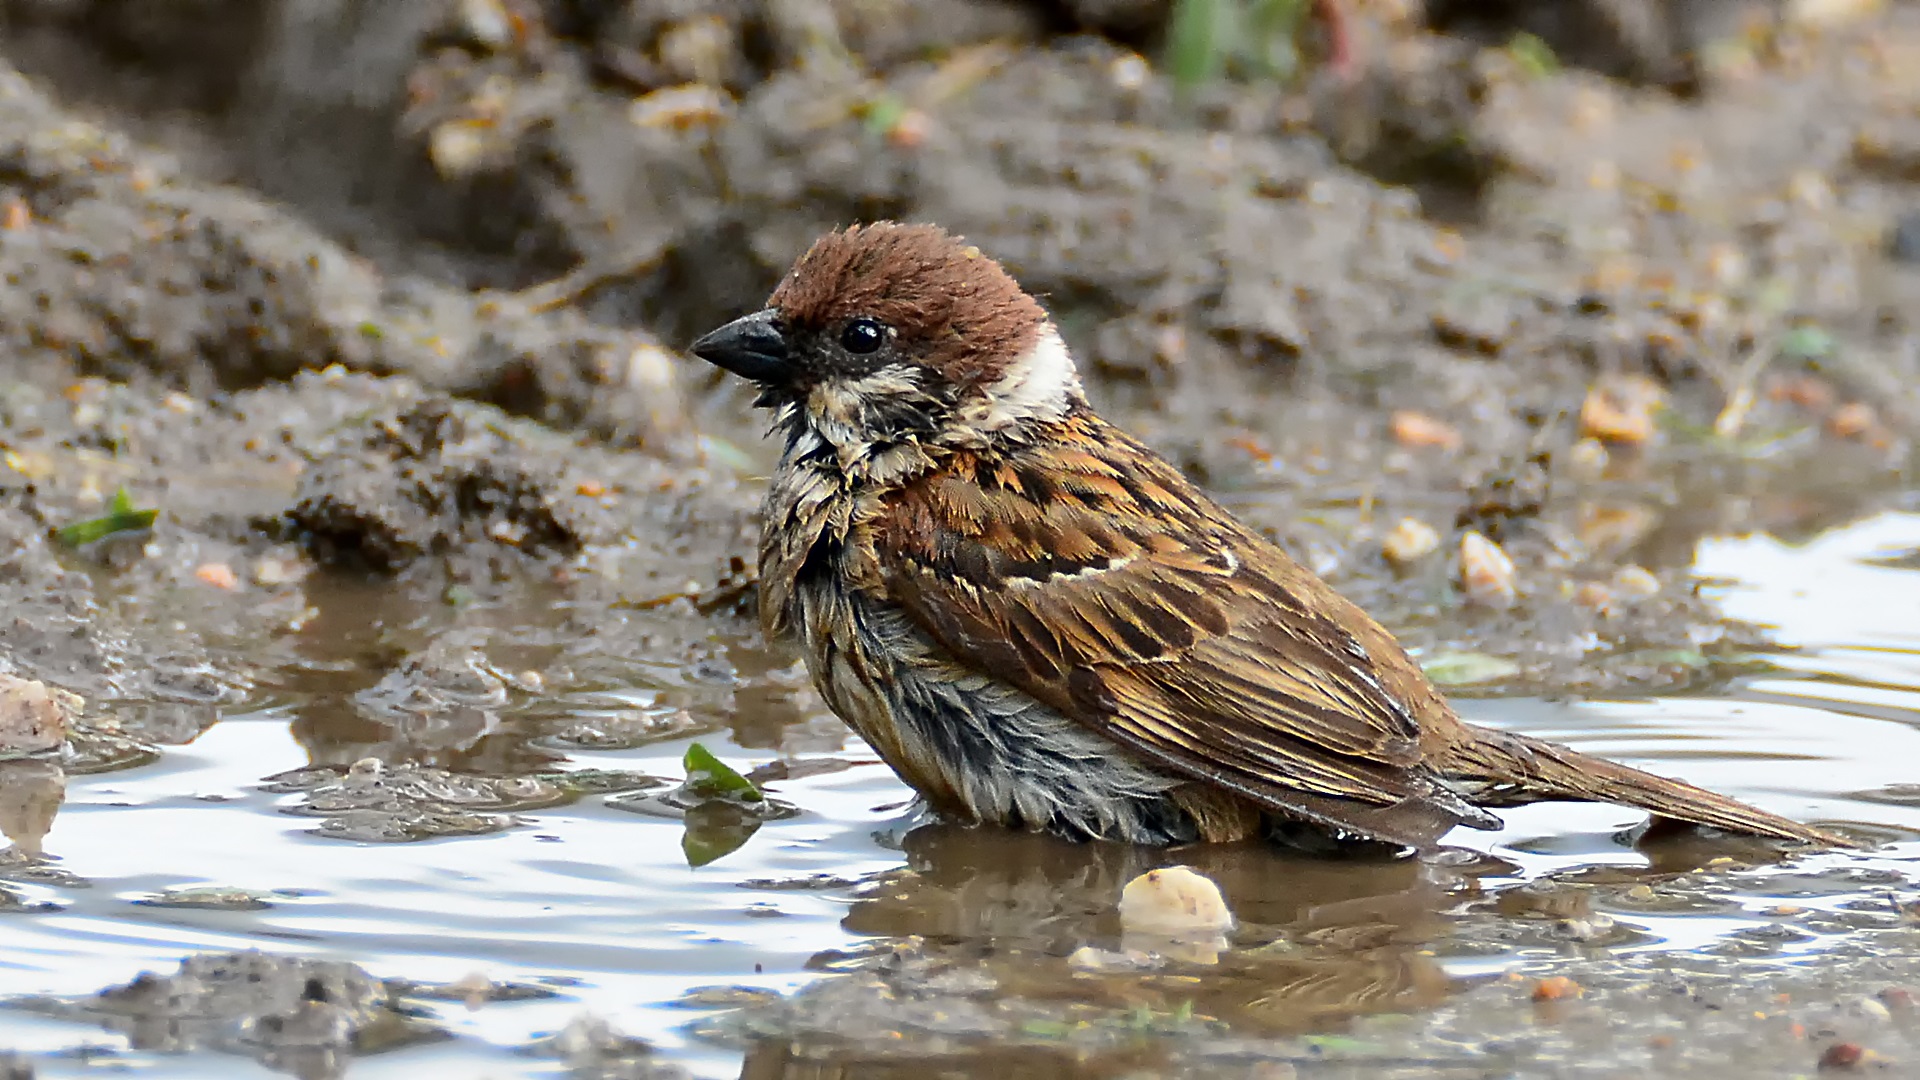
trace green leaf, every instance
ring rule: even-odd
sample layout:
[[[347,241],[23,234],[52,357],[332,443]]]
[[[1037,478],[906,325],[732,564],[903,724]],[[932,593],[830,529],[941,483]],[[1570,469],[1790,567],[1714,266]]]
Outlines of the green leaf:
[[[1030,1018],[1020,1021],[1020,1028],[1023,1033],[1040,1038],[1064,1038],[1075,1030],[1075,1025],[1056,1020],[1040,1018]]]
[[[1522,669],[1514,660],[1477,652],[1451,652],[1437,654],[1423,660],[1421,666],[1430,679],[1441,686],[1459,686],[1497,681],[1517,675]]]
[[[1513,34],[1505,49],[1522,71],[1532,78],[1539,79],[1549,77],[1559,72],[1560,64],[1551,47],[1540,37],[1525,31],[1520,31]]]
[[[55,531],[57,539],[68,546],[80,547],[117,534],[143,531],[153,527],[159,513],[157,509],[136,510],[126,487],[120,487],[112,498],[107,515],[66,525]]]
[[[907,105],[899,96],[882,92],[865,104],[863,119],[867,130],[875,136],[886,136],[891,132],[907,111]]]
[[[721,761],[701,744],[695,742],[688,749],[682,761],[687,775],[684,790],[689,794],[700,797],[729,799],[748,802],[760,802],[766,797],[753,783]]]
[[[1298,41],[1307,13],[1307,0],[1253,0],[1251,8],[1245,12],[1246,33],[1234,36],[1242,41],[1236,52],[1250,58],[1252,65],[1264,74],[1283,81],[1290,79],[1297,73],[1301,62]]]
[[[1225,53],[1221,29],[1228,16],[1228,5],[1233,0],[1176,0],[1167,37],[1167,67],[1176,85],[1188,90],[1218,76],[1224,65]]]
[[[1788,357],[1806,360],[1824,359],[1832,354],[1835,344],[1831,334],[1817,325],[1803,324],[1794,327],[1784,335],[1780,344],[1781,352]]]

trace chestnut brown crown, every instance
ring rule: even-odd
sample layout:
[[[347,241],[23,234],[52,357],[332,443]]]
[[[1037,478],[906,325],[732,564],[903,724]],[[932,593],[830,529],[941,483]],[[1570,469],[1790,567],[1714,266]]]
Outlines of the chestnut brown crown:
[[[942,228],[931,225],[879,222],[851,227],[822,236],[794,264],[772,294],[765,309],[714,331],[694,344],[693,353],[761,384],[764,389],[802,394],[825,380],[862,378],[903,364],[924,391],[950,390],[958,394],[996,381],[1009,365],[1034,349],[1047,325],[1048,315],[997,262]]]

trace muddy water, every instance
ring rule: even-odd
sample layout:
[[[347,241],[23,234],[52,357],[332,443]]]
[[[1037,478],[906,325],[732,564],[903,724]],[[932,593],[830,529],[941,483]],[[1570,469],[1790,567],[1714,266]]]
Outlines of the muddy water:
[[[1503,833],[1458,835],[1462,849],[1432,865],[1325,862],[1248,849],[1179,854],[1220,879],[1243,924],[1231,953],[1170,972],[1069,953],[1122,946],[1110,909],[1121,883],[1153,855],[926,826],[907,816],[905,789],[819,715],[770,719],[807,727],[788,763],[831,762],[830,770],[767,785],[799,813],[764,825],[737,850],[690,869],[681,819],[632,811],[645,795],[586,795],[476,819],[498,831],[410,843],[357,843],[351,820],[295,813],[315,800],[297,781],[263,782],[315,762],[346,764],[378,747],[338,698],[365,688],[348,641],[321,642],[251,707],[232,710],[192,742],[138,768],[73,777],[42,845],[53,861],[1,877],[0,992],[41,996],[31,1008],[0,1009],[0,1046],[33,1054],[40,1076],[90,1075],[104,1065],[153,1078],[268,1075],[243,1053],[173,1049],[163,1038],[54,1016],[45,996],[77,1000],[147,971],[170,974],[188,954],[241,950],[351,960],[379,978],[463,984],[474,975],[521,986],[520,1000],[480,1005],[417,997],[409,1003],[442,1037],[353,1060],[351,1076],[562,1076],[563,1064],[522,1051],[588,1011],[657,1046],[659,1060],[717,1076],[809,1074],[786,1056],[824,1038],[845,1075],[888,1075],[924,1043],[930,1056],[1017,1031],[1032,1046],[1004,1049],[1006,1067],[1046,1068],[1060,1043],[1129,1015],[1135,1041],[1203,1021],[1234,1037],[1292,1037],[1338,1029],[1362,1013],[1427,1014],[1481,977],[1564,958],[1669,953],[1724,977],[1845,949],[1857,934],[1898,924],[1920,868],[1920,513],[1888,513],[1789,546],[1765,537],[1709,541],[1695,567],[1731,614],[1771,626],[1791,649],[1763,672],[1719,693],[1685,698],[1572,702],[1529,699],[1466,702],[1470,718],[1525,729],[1688,778],[1797,817],[1840,824],[1878,842],[1874,851],[1772,860],[1760,845],[1684,838],[1636,851],[1615,834],[1636,815],[1608,807],[1538,806],[1512,812]],[[598,769],[677,780],[688,737],[599,750],[514,734],[512,724],[440,763],[520,772]],[[544,715],[659,717],[672,734],[656,688],[635,684],[540,704]],[[910,994],[819,996],[821,985],[855,986],[881,968],[895,981],[924,974],[922,1013],[900,1012]],[[709,732],[697,738],[736,765],[762,765],[773,756]],[[1650,1001],[1644,1026],[1658,1028],[1664,1006]]]

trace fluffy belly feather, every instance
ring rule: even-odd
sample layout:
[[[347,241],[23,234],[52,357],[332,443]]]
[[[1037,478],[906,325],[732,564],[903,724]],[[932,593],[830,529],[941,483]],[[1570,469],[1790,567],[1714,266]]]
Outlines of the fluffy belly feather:
[[[802,589],[795,621],[813,679],[834,712],[851,725],[934,809],[965,820],[1044,831],[1071,837],[1163,845],[1200,839],[1200,828],[1176,791],[1185,781],[1142,763],[1111,740],[1082,728],[1015,688],[943,662],[900,613],[824,590]],[[847,611],[827,611],[835,602],[849,605]]]

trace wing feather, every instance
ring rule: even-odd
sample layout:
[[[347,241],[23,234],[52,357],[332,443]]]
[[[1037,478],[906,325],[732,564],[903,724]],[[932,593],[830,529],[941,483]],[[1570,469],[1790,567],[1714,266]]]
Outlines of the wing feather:
[[[1387,684],[1405,685],[1418,673],[1382,630],[1371,649],[1338,621],[1362,615],[1269,542],[1241,526],[1152,453],[1091,416],[1074,419],[1074,455],[1025,453],[938,471],[895,494],[869,526],[885,593],[959,663],[1010,682],[1061,712],[1187,775],[1221,784],[1283,813],[1390,839],[1431,840],[1455,822],[1487,826],[1492,820],[1448,788],[1424,761],[1414,708]],[[1029,490],[1063,493],[1042,505],[1013,497]],[[1038,537],[1075,537],[1050,549]],[[997,574],[989,584],[977,576],[982,566]],[[1383,681],[1380,671],[1397,665],[1399,676]]]

